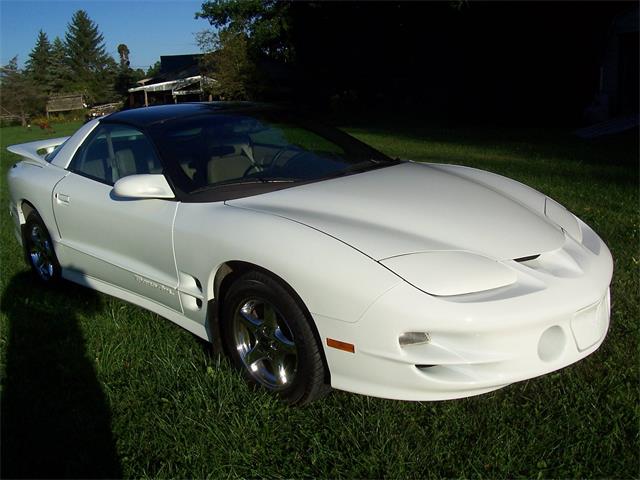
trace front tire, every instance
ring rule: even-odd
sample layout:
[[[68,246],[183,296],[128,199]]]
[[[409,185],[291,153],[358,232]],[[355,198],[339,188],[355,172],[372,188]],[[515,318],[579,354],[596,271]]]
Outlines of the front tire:
[[[325,383],[325,370],[321,351],[305,312],[283,285],[272,277],[260,272],[248,272],[235,281],[225,296],[222,312],[222,337],[227,351],[236,367],[241,370],[250,383],[267,389],[275,393],[286,403],[293,405],[304,405],[323,396],[331,390]]]
[[[54,249],[52,240],[44,223],[37,213],[33,211],[28,216],[24,226],[24,232],[23,241],[25,257],[32,271],[41,282],[49,284],[57,283],[61,276],[61,269]]]

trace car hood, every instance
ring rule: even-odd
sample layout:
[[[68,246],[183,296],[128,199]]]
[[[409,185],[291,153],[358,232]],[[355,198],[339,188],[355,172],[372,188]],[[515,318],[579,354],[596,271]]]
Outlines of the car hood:
[[[522,258],[560,248],[565,240],[561,229],[547,219],[542,211],[535,211],[495,188],[433,165],[405,162],[393,166],[299,186],[256,196],[228,201],[229,205],[280,216],[306,225],[332,236],[377,260],[415,252],[457,250],[473,252],[499,260]],[[313,245],[309,245],[309,256],[314,254]]]

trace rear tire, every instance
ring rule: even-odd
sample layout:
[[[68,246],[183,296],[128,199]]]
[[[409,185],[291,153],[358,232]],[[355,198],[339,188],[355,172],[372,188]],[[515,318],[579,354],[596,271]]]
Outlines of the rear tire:
[[[316,340],[309,320],[303,309],[282,284],[270,276],[260,272],[249,272],[237,279],[229,289],[224,299],[221,322],[223,343],[234,365],[242,372],[249,383],[265,388],[275,393],[286,403],[292,405],[304,405],[322,397],[331,390],[325,383],[325,369],[320,346]]]
[[[33,210],[28,216],[24,226],[23,241],[25,257],[32,271],[41,282],[48,284],[53,284],[59,281],[61,277],[61,269],[54,249],[52,240],[44,223],[38,214]]]

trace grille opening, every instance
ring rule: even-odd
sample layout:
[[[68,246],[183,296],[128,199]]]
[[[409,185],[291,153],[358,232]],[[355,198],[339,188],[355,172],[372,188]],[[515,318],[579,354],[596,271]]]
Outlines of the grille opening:
[[[524,262],[536,259],[540,256],[540,254],[536,254],[536,255],[527,256],[514,259],[514,261],[519,262]]]
[[[416,367],[420,369],[426,369],[438,366],[439,365],[425,364],[417,364]]]

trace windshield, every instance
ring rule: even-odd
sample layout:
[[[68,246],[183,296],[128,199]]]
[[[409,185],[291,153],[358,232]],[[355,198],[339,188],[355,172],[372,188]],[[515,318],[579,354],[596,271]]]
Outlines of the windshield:
[[[264,183],[291,183],[313,181],[371,169],[393,163],[389,158],[338,130],[308,125],[279,118],[269,118],[263,114],[226,114],[192,118],[169,124],[156,134],[161,153],[174,172],[177,181],[186,192],[202,191],[219,186]]]

